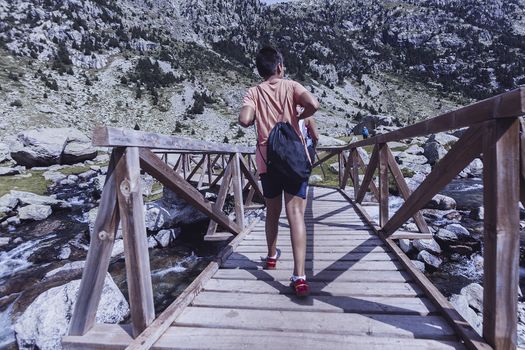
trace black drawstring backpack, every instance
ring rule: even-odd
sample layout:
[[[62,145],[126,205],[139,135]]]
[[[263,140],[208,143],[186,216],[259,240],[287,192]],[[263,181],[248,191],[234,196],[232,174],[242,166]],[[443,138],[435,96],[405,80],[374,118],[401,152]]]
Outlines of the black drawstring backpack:
[[[268,137],[267,152],[267,172],[272,176],[276,176],[283,177],[294,183],[308,180],[312,169],[310,161],[306,153],[305,147],[301,139],[297,134],[295,130],[289,122],[278,122],[272,129]]]
[[[308,180],[312,169],[310,161],[306,152],[306,148],[302,140],[290,123],[286,122],[280,121],[270,131],[267,143],[267,159],[263,159],[267,166],[267,173],[271,176],[276,176],[284,178],[293,183],[303,182]],[[260,94],[263,94],[262,87],[256,86]],[[278,113],[276,108],[274,113]]]

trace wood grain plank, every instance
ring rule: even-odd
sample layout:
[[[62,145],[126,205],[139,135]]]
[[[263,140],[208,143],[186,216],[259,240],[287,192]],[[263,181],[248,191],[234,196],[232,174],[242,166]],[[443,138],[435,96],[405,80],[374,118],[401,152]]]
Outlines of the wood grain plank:
[[[412,280],[411,275],[404,271],[386,271],[376,270],[371,273],[364,273],[361,271],[352,271],[354,270],[343,271],[325,270],[321,274],[311,273],[307,273],[307,280],[329,283],[327,282],[381,282],[385,283],[392,282],[408,282]],[[279,281],[288,283],[290,278],[290,271],[281,269],[273,270],[253,270],[231,269],[220,269],[213,277],[217,279],[238,279],[249,280],[272,281]]]
[[[388,148],[387,144],[378,144],[379,172],[379,224],[382,228],[388,221],[389,217],[389,190],[388,167]]]
[[[260,294],[232,292],[218,292],[204,291],[197,296],[193,301],[192,306],[204,307],[211,307],[252,309],[286,311],[330,312],[345,313],[386,314],[411,315],[420,315],[425,316],[437,311],[429,300],[425,298],[401,297],[369,297],[365,296],[355,297],[335,297],[324,295],[319,295],[312,298],[290,302],[289,296],[280,294]]]
[[[255,147],[251,147],[236,145],[215,143],[176,136],[171,136],[148,132],[126,129],[103,126],[96,126],[93,131],[92,142],[94,146],[105,147],[127,147],[129,146],[147,148],[153,148],[167,150],[181,150],[192,151],[202,153],[236,153],[255,154]]]
[[[111,257],[115,237],[118,227],[119,219],[117,199],[115,174],[114,170],[115,166],[120,160],[123,155],[123,149],[115,149],[112,152],[107,174],[100,201],[99,208],[92,232],[90,234],[90,246],[88,250],[85,267],[83,271],[79,292],[70,323],[68,335],[82,335],[92,328],[95,323],[95,316],[102,293],[103,288]]]
[[[209,344],[213,344],[214,349],[221,350],[244,349],[290,349],[296,344],[301,344],[301,348],[305,350],[331,349],[336,350],[347,350],[350,344],[360,350],[461,350],[465,348],[460,342],[425,339],[376,337],[368,335],[362,336],[334,334],[328,335],[301,331],[293,332],[228,329],[230,328],[177,327],[170,327],[163,336],[152,348],[153,350],[196,349],[202,349],[209,348]],[[131,342],[132,338],[121,325],[102,325],[98,324],[84,337],[66,337],[63,343],[64,349],[97,349],[123,349]]]
[[[240,161],[240,156],[237,152],[233,157],[233,161],[232,166],[233,166],[232,179],[232,187],[233,185],[235,204],[234,202],[235,217],[236,223],[240,228],[244,228],[244,205],[241,176]]]
[[[324,270],[347,271],[345,270],[375,271],[379,270],[386,271],[397,271],[402,269],[402,265],[397,262],[389,261],[355,261],[357,262],[339,261],[334,262],[326,261],[317,261],[313,263],[307,261],[305,265],[307,272],[317,273]],[[264,268],[262,262],[255,262],[247,259],[245,260],[228,260],[221,266],[224,268],[260,269]],[[281,261],[279,264],[280,268],[290,271],[293,269],[293,263],[289,261]]]
[[[118,201],[123,234],[126,274],[130,306],[133,335],[137,336],[154,320],[155,315],[148,248],[144,212],[144,206],[141,185],[139,158],[139,150],[135,147],[128,147],[115,169]],[[164,162],[158,160],[167,167]]]
[[[309,281],[311,297],[319,295],[338,296],[367,296],[390,297],[415,297],[423,295],[423,292],[416,286],[410,283],[404,283],[390,282],[387,289],[384,282],[323,282]],[[294,295],[293,289],[289,287],[289,282],[271,281],[265,281],[241,280],[211,279],[204,287],[205,291],[226,292],[253,293],[262,294],[279,294]]]
[[[483,327],[483,334],[488,343],[496,349],[517,349],[517,305],[519,274],[519,244],[520,240],[519,213],[519,194],[516,190],[519,185],[520,172],[519,155],[519,119],[505,119],[488,123],[484,136],[483,162],[484,200],[485,215],[484,222],[484,257],[486,262],[484,266]]]
[[[157,343],[155,348],[170,349],[171,344],[180,344],[180,348],[195,348],[206,347],[210,342],[214,344],[214,348],[227,350],[236,349],[288,349],[293,348],[300,343],[303,350],[316,349],[348,350],[350,343],[354,349],[364,350],[397,350],[401,349],[416,350],[464,349],[462,345],[457,342],[421,339],[391,338],[382,338],[367,336],[360,336],[332,334],[328,336],[321,334],[313,334],[309,332],[291,332],[248,330],[199,328],[192,328],[188,327],[180,328],[171,327],[163,339]]]
[[[312,333],[333,334],[370,335],[388,337],[413,337],[449,340],[454,338],[454,333],[442,318],[434,316],[380,315],[362,315],[350,313],[332,314],[317,312],[300,312],[284,311],[280,312],[257,310],[229,309],[217,309],[201,307],[190,307],[185,310],[175,325],[180,326],[193,326],[259,330],[303,331]],[[342,325],[351,325],[346,328]]]

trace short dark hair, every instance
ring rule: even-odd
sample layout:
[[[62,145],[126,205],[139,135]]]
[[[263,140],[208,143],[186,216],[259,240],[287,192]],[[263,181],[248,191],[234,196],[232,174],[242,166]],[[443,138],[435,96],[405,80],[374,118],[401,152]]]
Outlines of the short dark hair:
[[[278,65],[283,63],[283,57],[281,53],[276,49],[272,47],[267,46],[262,48],[258,53],[256,57],[256,64],[259,75],[264,78],[268,78],[276,73],[277,67]]]

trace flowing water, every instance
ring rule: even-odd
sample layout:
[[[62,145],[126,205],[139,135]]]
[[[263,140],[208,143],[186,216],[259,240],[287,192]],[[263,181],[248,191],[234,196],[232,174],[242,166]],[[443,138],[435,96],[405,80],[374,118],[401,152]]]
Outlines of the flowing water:
[[[20,238],[18,242],[0,248],[0,349],[16,349],[14,334],[12,328],[12,314],[21,311],[31,303],[37,295],[48,289],[81,277],[81,271],[77,270],[63,277],[45,278],[47,273],[68,263],[85,260],[89,243],[88,211],[96,205],[97,193],[93,188],[83,189],[67,188],[55,193],[58,199],[67,200],[72,206],[72,210],[55,212],[46,220],[26,223],[0,231],[0,237]],[[180,294],[216,255],[225,243],[203,242],[202,237],[208,223],[201,223],[183,226],[181,236],[166,248],[149,249],[155,310],[158,315]],[[109,271],[118,287],[127,299],[126,269],[123,256],[116,256],[110,263]]]

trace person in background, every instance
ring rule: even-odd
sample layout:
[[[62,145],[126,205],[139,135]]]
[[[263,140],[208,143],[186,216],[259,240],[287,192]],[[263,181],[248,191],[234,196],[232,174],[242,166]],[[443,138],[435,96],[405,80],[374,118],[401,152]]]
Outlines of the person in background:
[[[308,118],[299,121],[299,126],[302,134],[305,140],[309,156],[312,163],[312,165],[315,161],[315,156],[316,154],[315,149],[319,140],[319,136],[315,122],[313,118]]]
[[[241,126],[246,127],[256,124],[257,136],[256,161],[260,176],[267,209],[265,227],[268,250],[268,254],[265,263],[265,269],[275,269],[279,255],[276,245],[277,241],[279,219],[282,209],[282,203],[283,191],[287,217],[290,227],[291,240],[294,262],[294,269],[291,279],[291,285],[297,296],[305,296],[309,294],[309,287],[306,281],[305,267],[306,249],[306,227],[304,217],[304,213],[306,205],[306,192],[308,180],[296,183],[287,178],[273,177],[267,171],[267,145],[270,132],[277,123],[282,121],[290,123],[299,136],[301,135],[298,120],[309,118],[318,110],[319,106],[317,99],[298,82],[284,79],[284,67],[282,54],[273,47],[265,47],[258,52],[256,59],[257,70],[264,81],[260,84],[249,89],[245,96],[238,120]],[[297,110],[298,106],[303,108],[301,114]]]
[[[367,139],[369,136],[369,132],[366,126],[365,125],[362,129],[362,135],[363,139]]]

